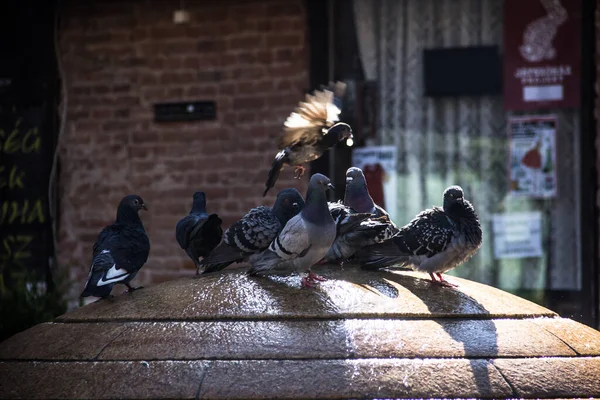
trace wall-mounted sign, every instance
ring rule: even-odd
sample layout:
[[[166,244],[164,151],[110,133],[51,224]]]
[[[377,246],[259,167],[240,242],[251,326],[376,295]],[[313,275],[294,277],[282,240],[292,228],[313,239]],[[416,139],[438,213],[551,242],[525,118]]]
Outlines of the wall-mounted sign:
[[[556,146],[557,116],[525,116],[510,118],[508,124],[509,146],[509,169],[510,173],[509,186],[509,193],[513,196],[519,196],[537,198],[548,198],[557,196]]]
[[[551,108],[578,107],[580,100],[580,62],[581,0],[505,0],[504,25],[504,102],[506,110],[546,109]]]
[[[492,216],[494,241],[494,259],[511,258],[541,257],[543,255],[542,244],[542,218],[540,212],[524,212],[520,213],[496,214]]]

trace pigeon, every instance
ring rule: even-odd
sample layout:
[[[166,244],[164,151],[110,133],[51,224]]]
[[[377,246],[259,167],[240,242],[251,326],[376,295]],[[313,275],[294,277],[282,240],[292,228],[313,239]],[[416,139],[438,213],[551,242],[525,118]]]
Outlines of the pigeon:
[[[381,207],[375,204],[368,190],[366,180],[362,170],[356,167],[350,167],[346,173],[346,185],[343,203],[356,212],[361,213],[371,213],[378,217],[387,216],[389,219],[389,214]]]
[[[369,212],[365,213],[357,213],[348,207],[338,202],[329,202],[329,209],[336,224],[337,231],[335,240],[321,263],[333,262],[337,262],[341,265],[353,256],[356,251],[362,247],[382,242],[391,238],[398,230],[386,214],[378,217]]]
[[[478,217],[471,203],[465,199],[462,188],[457,185],[446,188],[443,195],[443,208],[434,207],[421,212],[398,232],[395,236],[385,242],[365,247],[356,253],[362,268],[369,269],[376,269],[388,267],[397,264],[401,267],[409,267],[416,270],[429,273],[432,282],[447,286],[457,286],[443,279],[442,274],[460,265],[472,257],[480,247],[482,242],[482,231]],[[440,281],[435,280],[436,275]]]
[[[369,192],[363,172],[360,168],[352,167],[346,171],[346,185],[343,203],[329,203],[330,210],[338,228],[338,232],[335,241],[322,262],[338,262],[342,266],[344,261],[352,257],[357,250],[362,247],[382,242],[389,239],[398,232],[398,227],[394,224],[389,215],[383,208],[375,204]],[[352,217],[359,222],[354,224],[350,223]],[[368,218],[360,217],[367,214]]]
[[[300,212],[304,206],[304,200],[298,190],[291,188],[280,190],[273,208],[261,206],[252,209],[243,217],[225,231],[223,242],[212,251],[210,255],[202,260],[201,266],[205,267],[203,273],[209,273],[221,270],[235,262],[242,262],[249,256],[264,250],[268,247],[289,220]]]
[[[128,287],[128,293],[142,287],[132,287],[129,282],[133,279],[148,259],[150,248],[150,242],[138,214],[139,209],[147,210],[147,207],[141,197],[134,195],[128,195],[121,200],[117,210],[117,217],[115,223],[104,228],[100,233],[93,247],[92,261],[87,281],[81,297],[91,296],[105,298],[109,297],[114,285],[118,283],[123,284]]]
[[[353,137],[351,126],[343,122],[338,122],[342,107],[341,100],[345,92],[346,84],[338,82],[320,90],[315,91],[313,95],[306,95],[306,99],[290,115],[284,123],[285,131],[280,139],[278,147],[280,151],[276,154],[268,175],[263,196],[273,187],[284,165],[295,166],[296,178],[301,178],[305,172],[305,168],[302,164],[316,160],[324,154],[327,150],[343,140],[347,140],[348,145]]]
[[[302,270],[308,270],[308,276],[302,279],[302,287],[312,287],[316,282],[326,280],[311,271],[311,267],[317,262],[323,258],[335,240],[336,234],[336,225],[327,206],[326,191],[334,188],[329,178],[321,174],[317,173],[310,178],[305,205],[300,213],[288,221],[282,230],[271,243],[267,249],[250,257],[251,268],[248,275],[281,274]]]
[[[206,197],[205,193],[201,191],[196,191],[193,196],[193,204],[190,213],[179,221],[176,226],[176,239],[181,248],[185,250],[196,266],[196,274],[199,274],[199,257],[206,257],[221,241],[223,235],[223,231],[221,226],[222,221],[217,214],[208,214],[206,211]]]

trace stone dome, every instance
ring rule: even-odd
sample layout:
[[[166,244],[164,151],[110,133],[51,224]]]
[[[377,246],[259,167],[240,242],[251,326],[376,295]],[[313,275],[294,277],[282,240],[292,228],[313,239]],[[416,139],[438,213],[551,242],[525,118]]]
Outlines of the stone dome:
[[[460,288],[444,288],[430,284],[426,275],[414,272],[364,271],[354,267],[323,266],[316,270],[330,279],[315,289],[301,289],[299,276],[279,279],[249,277],[239,270],[179,279],[85,306],[58,317],[54,322],[37,325],[0,343],[0,398],[365,398],[400,397],[555,397],[567,398],[600,396],[600,332],[573,321],[559,317],[552,311],[489,286],[454,277],[449,278]]]

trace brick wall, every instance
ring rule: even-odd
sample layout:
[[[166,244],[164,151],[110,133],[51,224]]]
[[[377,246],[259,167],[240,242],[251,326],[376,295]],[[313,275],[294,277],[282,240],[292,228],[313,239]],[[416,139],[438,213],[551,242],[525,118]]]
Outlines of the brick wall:
[[[174,233],[175,223],[190,210],[192,192],[203,189],[207,194],[209,211],[220,213],[227,227],[252,207],[262,204],[271,205],[278,190],[293,185],[304,193],[307,183],[291,179],[291,172],[283,173],[278,184],[265,199],[261,197],[269,166],[276,149],[276,138],[283,122],[308,87],[306,28],[303,0],[243,1],[211,1],[185,2],[192,18],[188,24],[175,25],[171,15],[180,2],[174,1],[73,1],[63,2],[61,13],[60,49],[67,86],[67,121],[61,149],[60,198],[59,265],[70,268],[80,291],[86,278],[93,244],[100,229],[114,220],[117,203],[125,194],[136,193],[143,197],[151,210],[141,216],[151,239],[151,257],[136,279],[137,284],[148,284],[195,273],[193,264],[175,242]],[[217,106],[217,121],[182,123],[153,123],[152,107],[155,102],[215,99]]]

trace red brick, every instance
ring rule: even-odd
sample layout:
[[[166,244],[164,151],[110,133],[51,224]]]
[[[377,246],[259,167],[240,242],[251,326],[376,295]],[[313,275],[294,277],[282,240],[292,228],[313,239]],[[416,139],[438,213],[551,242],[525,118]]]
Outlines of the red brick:
[[[303,43],[303,38],[301,34],[280,34],[278,35],[272,35],[268,37],[266,43],[268,47],[301,47]]]
[[[276,190],[263,199],[262,190],[283,121],[301,98],[308,83],[308,66],[304,2],[299,0],[270,1],[256,0],[232,1],[225,5],[194,1],[187,5],[193,15],[189,24],[175,25],[171,21],[173,8],[171,2],[155,1],[148,4],[125,0],[121,2],[95,2],[79,8],[76,2],[62,9],[60,42],[69,84],[69,133],[61,150],[60,205],[59,262],[63,265],[76,265],[71,274],[85,280],[92,244],[100,229],[114,218],[116,204],[125,193],[138,192],[150,205],[151,213],[141,216],[154,246],[150,259],[137,280],[148,283],[194,273],[193,265],[173,239],[175,223],[189,211],[191,196],[195,190],[204,190],[209,198],[210,210],[222,216],[225,226],[229,226],[251,208],[260,204],[272,205]],[[153,103],[182,99],[214,100],[217,104],[217,121],[154,123]],[[305,190],[306,182],[293,180],[291,170],[283,173],[275,189],[292,186]],[[91,219],[83,207],[91,206],[98,211]]]
[[[230,38],[227,43],[227,49],[235,51],[236,50],[250,49],[254,49],[261,46],[264,42],[264,37],[261,35],[242,35],[244,36],[234,37]]]
[[[217,39],[201,39],[196,42],[196,51],[199,53],[209,53],[216,52],[220,50],[222,46],[219,40]]]

